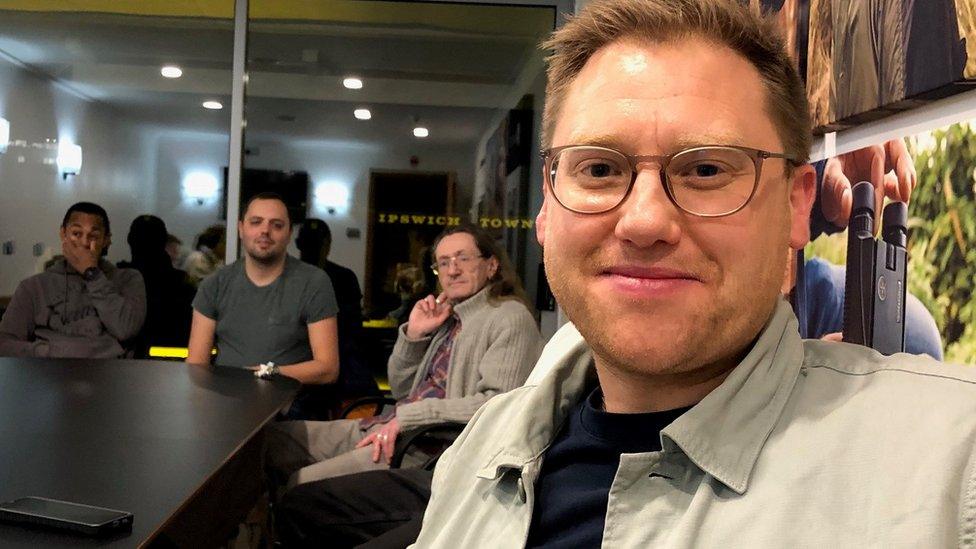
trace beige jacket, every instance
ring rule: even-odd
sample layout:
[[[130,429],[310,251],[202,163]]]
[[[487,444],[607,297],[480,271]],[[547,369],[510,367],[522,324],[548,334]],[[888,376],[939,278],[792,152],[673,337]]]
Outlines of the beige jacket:
[[[974,545],[976,537],[976,482],[973,461],[976,433],[976,373],[974,369],[943,364],[922,356],[898,355],[886,358],[864,347],[800,339],[791,309],[783,301],[754,347],[720,387],[661,432],[663,451],[623,455],[609,495],[603,548],[802,547],[946,547]],[[494,399],[484,406],[438,463],[430,502],[416,547],[523,548],[531,520],[535,486],[543,455],[567,413],[582,395],[593,362],[582,338],[556,338],[561,354],[547,347],[542,360],[554,359],[554,369],[538,382]]]

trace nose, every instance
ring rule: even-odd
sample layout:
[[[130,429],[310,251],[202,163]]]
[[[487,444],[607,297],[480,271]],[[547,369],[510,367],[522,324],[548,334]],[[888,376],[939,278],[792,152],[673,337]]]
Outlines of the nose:
[[[453,276],[460,273],[462,271],[458,265],[457,260],[454,256],[448,259],[448,267],[444,270],[449,276]]]
[[[630,194],[619,208],[619,217],[614,232],[617,237],[638,247],[649,247],[660,241],[672,245],[677,244],[681,234],[679,219],[683,214],[669,199],[664,186],[660,170],[655,167],[640,169]]]

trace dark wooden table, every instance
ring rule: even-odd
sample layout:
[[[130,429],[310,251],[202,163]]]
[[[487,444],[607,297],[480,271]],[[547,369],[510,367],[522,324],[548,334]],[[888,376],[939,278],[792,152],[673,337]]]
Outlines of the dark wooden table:
[[[0,358],[0,502],[27,496],[41,496],[129,511],[135,515],[131,534],[100,540],[0,524],[0,547],[116,546],[131,547],[148,544],[183,545],[191,538],[193,528],[206,530],[206,521],[219,522],[221,501],[234,499],[234,485],[227,486],[227,472],[250,479],[260,475],[254,456],[260,453],[259,431],[295,396],[300,384],[287,378],[268,381],[255,379],[250,371],[228,368],[204,368],[169,362],[125,360],[61,360]],[[246,454],[251,456],[246,472],[234,465]]]

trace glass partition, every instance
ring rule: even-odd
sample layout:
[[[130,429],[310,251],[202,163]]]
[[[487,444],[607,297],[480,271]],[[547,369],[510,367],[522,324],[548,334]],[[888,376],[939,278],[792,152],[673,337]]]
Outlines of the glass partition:
[[[146,213],[158,215],[189,252],[198,234],[211,225],[223,225],[221,200],[223,169],[227,167],[234,1],[185,2],[80,0],[72,2],[0,1],[0,233],[0,296],[10,296],[19,281],[41,270],[47,261],[61,252],[57,231],[67,207],[77,201],[95,202],[107,209],[114,237],[107,258],[113,262],[130,258],[126,237],[132,219]]]
[[[469,220],[491,231],[512,258],[529,292],[534,298],[541,256],[533,232],[534,216],[541,201],[541,182],[536,150],[544,90],[544,62],[538,43],[553,30],[556,14],[555,8],[442,3],[336,0],[325,3],[250,1],[247,68],[246,131],[241,197],[270,188],[288,196],[297,215],[326,221],[333,237],[328,259],[351,269],[361,281],[366,317],[381,319],[397,315],[413,296],[434,290],[428,250],[433,238],[447,226]]]

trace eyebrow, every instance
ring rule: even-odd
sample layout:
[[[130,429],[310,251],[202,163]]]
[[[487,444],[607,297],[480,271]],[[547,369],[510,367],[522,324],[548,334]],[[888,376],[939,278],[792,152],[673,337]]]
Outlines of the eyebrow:
[[[442,254],[435,256],[438,260],[442,259],[446,259],[463,253],[470,255],[476,253],[466,249],[461,249],[452,254]]]
[[[711,145],[729,145],[744,146],[741,136],[728,132],[715,132],[713,133],[683,134],[670,141],[668,151],[659,154],[669,154],[690,148]],[[604,147],[625,152],[632,150],[633,142],[624,140],[617,136],[609,134],[597,134],[595,135],[580,135],[572,136],[568,144],[575,145],[586,145]]]
[[[258,215],[247,216],[246,220],[251,221],[259,221],[267,219],[263,217]],[[278,218],[266,218],[270,221],[275,222],[287,223],[286,219]]]
[[[78,222],[72,222],[66,227],[69,229],[74,228],[78,228],[83,229],[86,227],[85,226]],[[91,229],[91,232],[99,231],[103,231],[103,228],[99,226],[96,226]]]

